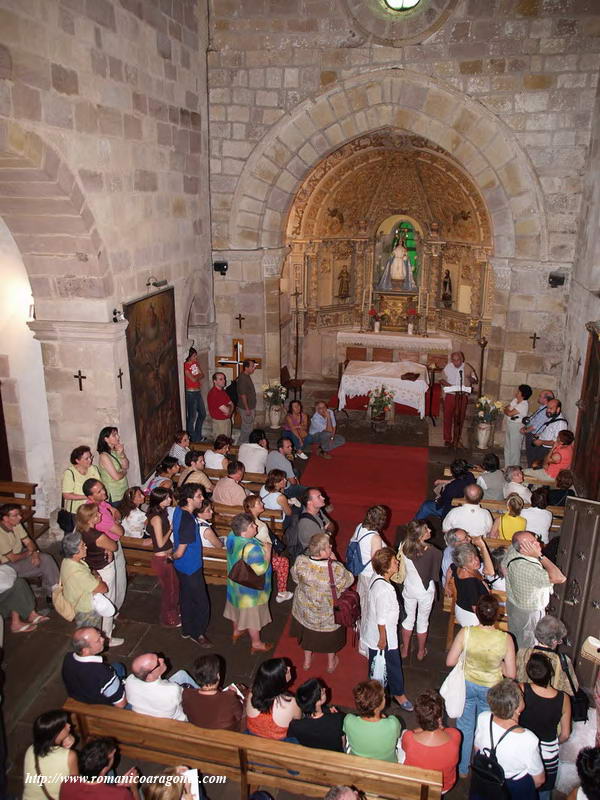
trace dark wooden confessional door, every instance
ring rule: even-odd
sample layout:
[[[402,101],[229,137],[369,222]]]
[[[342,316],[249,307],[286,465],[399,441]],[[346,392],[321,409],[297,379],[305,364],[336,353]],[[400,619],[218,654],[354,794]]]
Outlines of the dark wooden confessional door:
[[[576,478],[576,484],[583,489],[583,495],[594,500],[600,500],[600,343],[600,322],[590,322],[585,326],[589,332],[588,346],[581,397],[577,404],[579,409],[575,445],[575,456],[573,468]]]
[[[595,682],[598,669],[597,665],[579,656],[582,644],[589,635],[600,637],[600,503],[580,498],[568,498],[561,530],[557,563],[562,572],[568,577],[566,583],[556,587],[550,601],[549,613],[561,619],[567,628],[567,637],[560,649],[572,658],[581,686],[591,692]]]

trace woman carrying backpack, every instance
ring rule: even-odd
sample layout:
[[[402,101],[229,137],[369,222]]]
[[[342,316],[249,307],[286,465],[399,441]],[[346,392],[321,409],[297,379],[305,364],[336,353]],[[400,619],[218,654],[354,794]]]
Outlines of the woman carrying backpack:
[[[537,789],[544,783],[545,773],[539,750],[539,739],[531,731],[519,726],[519,716],[525,707],[522,694],[515,680],[505,678],[490,688],[487,697],[490,710],[479,714],[474,742],[476,751],[472,765],[472,779],[468,800],[501,800],[508,797],[512,800],[538,800]]]
[[[357,588],[362,609],[366,608],[368,589],[373,573],[373,569],[371,561],[373,555],[386,544],[382,537],[382,532],[387,525],[388,517],[388,510],[383,506],[377,505],[367,509],[363,522],[358,525],[348,545],[346,561],[346,566],[353,574],[358,575]],[[363,649],[359,644],[359,650]]]

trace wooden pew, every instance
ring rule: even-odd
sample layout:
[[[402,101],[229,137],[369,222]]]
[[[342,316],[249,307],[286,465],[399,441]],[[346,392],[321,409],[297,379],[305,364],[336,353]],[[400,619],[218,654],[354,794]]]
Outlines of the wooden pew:
[[[36,538],[49,529],[49,519],[35,518],[35,510],[36,504],[35,495],[37,484],[35,483],[6,481],[0,482],[0,505],[7,503],[18,503],[22,508],[23,524],[32,540]]]
[[[322,798],[332,785],[353,784],[361,791],[385,800],[437,800],[441,797],[442,775],[440,771],[428,770],[283,742],[229,731],[200,728],[190,723],[156,718],[109,706],[83,704],[68,698],[63,709],[70,713],[83,743],[92,737],[111,736],[116,738],[122,753],[134,760],[173,766],[184,763],[206,775],[224,776],[240,784],[240,799],[246,800],[251,793],[261,788],[269,790],[280,788],[295,795]]]
[[[253,493],[258,494],[266,481],[266,474],[262,473],[257,473],[245,472],[243,481],[240,484],[246,489]],[[227,470],[205,469],[204,472],[210,478],[213,483],[215,483],[221,478],[227,476]]]
[[[190,443],[190,449],[196,451],[205,452],[212,449],[214,444],[214,438],[213,441],[201,443]],[[239,450],[239,446],[235,445],[230,446],[229,454],[233,456],[237,457]]]
[[[482,500],[480,504],[482,508],[488,509],[494,518],[506,512],[506,500],[498,501]],[[551,526],[551,530],[559,530],[564,517],[565,507],[555,506],[547,506],[547,510],[551,512],[553,516],[553,521]],[[464,498],[454,498],[452,501],[452,506],[463,506],[465,502]],[[530,504],[525,504],[524,507],[529,508]]]
[[[124,536],[121,540],[128,576],[147,575],[157,577],[151,566],[153,551],[150,539],[144,539]],[[226,584],[227,572],[226,553],[224,549],[209,548],[205,547],[203,551],[204,564],[203,569],[205,580],[208,584],[221,585]],[[214,514],[212,522],[213,529],[218,536],[227,536],[231,529],[231,520],[236,514],[244,512],[241,507],[232,507],[214,503]],[[278,520],[279,512],[266,510],[260,517],[266,521],[271,531],[281,539],[283,535],[283,523]]]
[[[550,481],[537,476],[533,477],[526,475],[524,481],[525,485],[529,484],[542,485],[554,487],[555,485],[555,481],[551,480]],[[470,470],[476,478],[483,474],[483,469],[476,467],[472,467]],[[445,478],[453,478],[449,467],[445,467],[443,474]]]

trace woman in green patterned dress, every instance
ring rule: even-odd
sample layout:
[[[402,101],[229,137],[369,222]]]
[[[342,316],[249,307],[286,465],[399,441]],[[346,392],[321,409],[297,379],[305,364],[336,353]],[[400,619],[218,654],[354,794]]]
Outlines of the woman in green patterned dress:
[[[265,652],[273,648],[273,644],[262,642],[260,638],[260,630],[272,621],[268,605],[271,592],[272,574],[270,560],[265,558],[265,552],[261,544],[255,537],[257,530],[254,518],[245,512],[234,516],[231,525],[232,529],[226,540],[228,576],[235,564],[243,558],[257,576],[264,576],[264,586],[260,589],[253,589],[235,582],[228,577],[227,582],[227,598],[223,616],[233,622],[232,640],[234,644],[247,631],[251,639],[251,653]]]

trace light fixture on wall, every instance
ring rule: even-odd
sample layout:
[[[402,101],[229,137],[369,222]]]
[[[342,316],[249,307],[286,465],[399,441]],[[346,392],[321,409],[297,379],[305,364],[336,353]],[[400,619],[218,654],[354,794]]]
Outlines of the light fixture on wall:
[[[124,313],[122,309],[114,308],[112,314],[112,323],[126,322],[127,321],[125,317]]]
[[[147,280],[146,284],[145,284],[148,290],[152,287],[157,288],[161,288],[167,285],[168,281],[165,279],[158,280],[154,275],[150,275]]]

